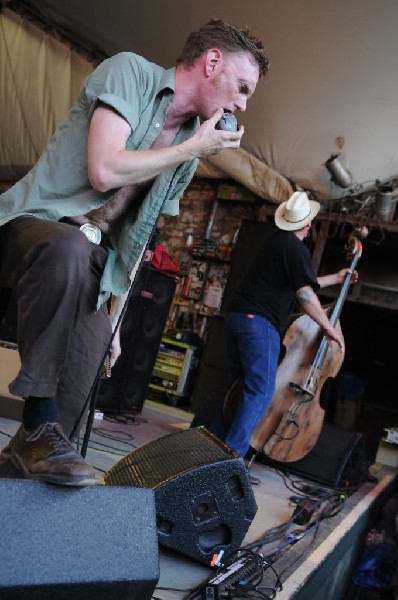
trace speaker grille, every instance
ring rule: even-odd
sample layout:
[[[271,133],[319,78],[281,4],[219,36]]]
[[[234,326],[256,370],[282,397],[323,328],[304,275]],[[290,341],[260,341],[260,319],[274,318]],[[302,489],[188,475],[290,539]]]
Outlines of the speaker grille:
[[[200,427],[164,436],[135,450],[112,467],[105,475],[105,484],[110,485],[133,485],[137,487],[150,487],[154,489],[177,476],[196,468],[212,463],[239,458],[239,455],[204,428]]]
[[[112,369],[111,378],[102,379],[98,399],[98,407],[107,412],[141,412],[144,403],[162,335],[167,319],[169,309],[174,293],[176,285],[176,278],[144,265],[134,286],[127,310],[120,328],[121,354]]]

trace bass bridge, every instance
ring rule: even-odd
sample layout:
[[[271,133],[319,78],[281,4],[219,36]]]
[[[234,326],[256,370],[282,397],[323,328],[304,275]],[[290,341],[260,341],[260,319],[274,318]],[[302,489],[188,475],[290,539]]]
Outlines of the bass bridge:
[[[293,382],[289,382],[289,387],[295,390],[299,394],[308,396],[307,400],[311,400],[315,396],[317,387],[317,382],[313,378],[309,378],[304,387],[298,384]]]

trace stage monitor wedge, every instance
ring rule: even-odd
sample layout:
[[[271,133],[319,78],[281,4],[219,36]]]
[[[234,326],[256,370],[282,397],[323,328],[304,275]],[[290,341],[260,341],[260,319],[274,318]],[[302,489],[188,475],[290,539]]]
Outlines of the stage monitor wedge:
[[[150,600],[159,578],[158,543],[156,529],[154,494],[151,489],[111,488],[103,485],[81,488],[70,488],[25,480],[1,479],[0,484],[0,507],[2,518],[2,527],[0,541],[0,600],[108,600],[112,598],[119,600]]]
[[[105,476],[105,485],[128,485],[150,487],[154,490],[157,522],[158,537],[160,544],[208,565],[214,554],[221,554],[224,565],[232,562],[257,511],[257,506],[243,459],[206,429],[201,427],[181,431],[164,436],[135,450],[113,466]]]
[[[263,462],[273,467],[327,486],[346,490],[348,492],[352,492],[368,478],[368,465],[366,460],[365,443],[363,434],[357,431],[344,429],[325,422],[322,428],[318,441],[309,453],[300,460],[291,462],[278,462],[265,457]]]

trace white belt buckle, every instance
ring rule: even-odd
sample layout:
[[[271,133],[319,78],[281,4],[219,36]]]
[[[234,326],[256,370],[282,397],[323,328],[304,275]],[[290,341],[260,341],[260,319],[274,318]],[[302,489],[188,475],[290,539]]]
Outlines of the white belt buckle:
[[[95,244],[100,244],[102,236],[102,233],[99,227],[91,223],[85,223],[79,227],[80,231],[82,231],[89,241]]]

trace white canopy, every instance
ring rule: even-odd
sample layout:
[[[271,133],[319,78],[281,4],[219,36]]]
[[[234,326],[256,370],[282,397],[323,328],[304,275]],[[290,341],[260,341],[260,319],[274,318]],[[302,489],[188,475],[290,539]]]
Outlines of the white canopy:
[[[0,180],[11,179],[23,173],[38,157],[46,141],[63,117],[79,90],[82,80],[94,65],[51,36],[55,28],[63,33],[64,39],[73,40],[100,58],[124,50],[134,51],[167,67],[173,65],[188,34],[212,17],[219,17],[242,26],[247,25],[264,40],[272,65],[269,74],[261,80],[245,114],[238,117],[245,126],[242,151],[230,151],[202,162],[198,173],[207,176],[227,176],[242,182],[261,196],[277,202],[290,193],[291,187],[285,177],[328,198],[342,196],[346,192],[333,183],[323,163],[335,153],[351,173],[354,182],[361,184],[398,175],[398,71],[396,65],[398,53],[398,3],[394,0],[336,0],[332,3],[325,0],[247,0],[243,3],[232,0],[189,2],[185,0],[149,0],[145,3],[126,0],[24,0],[8,4],[0,15],[0,85],[1,111]],[[21,17],[15,10],[16,4],[24,10],[34,10],[47,25],[47,32]]]

